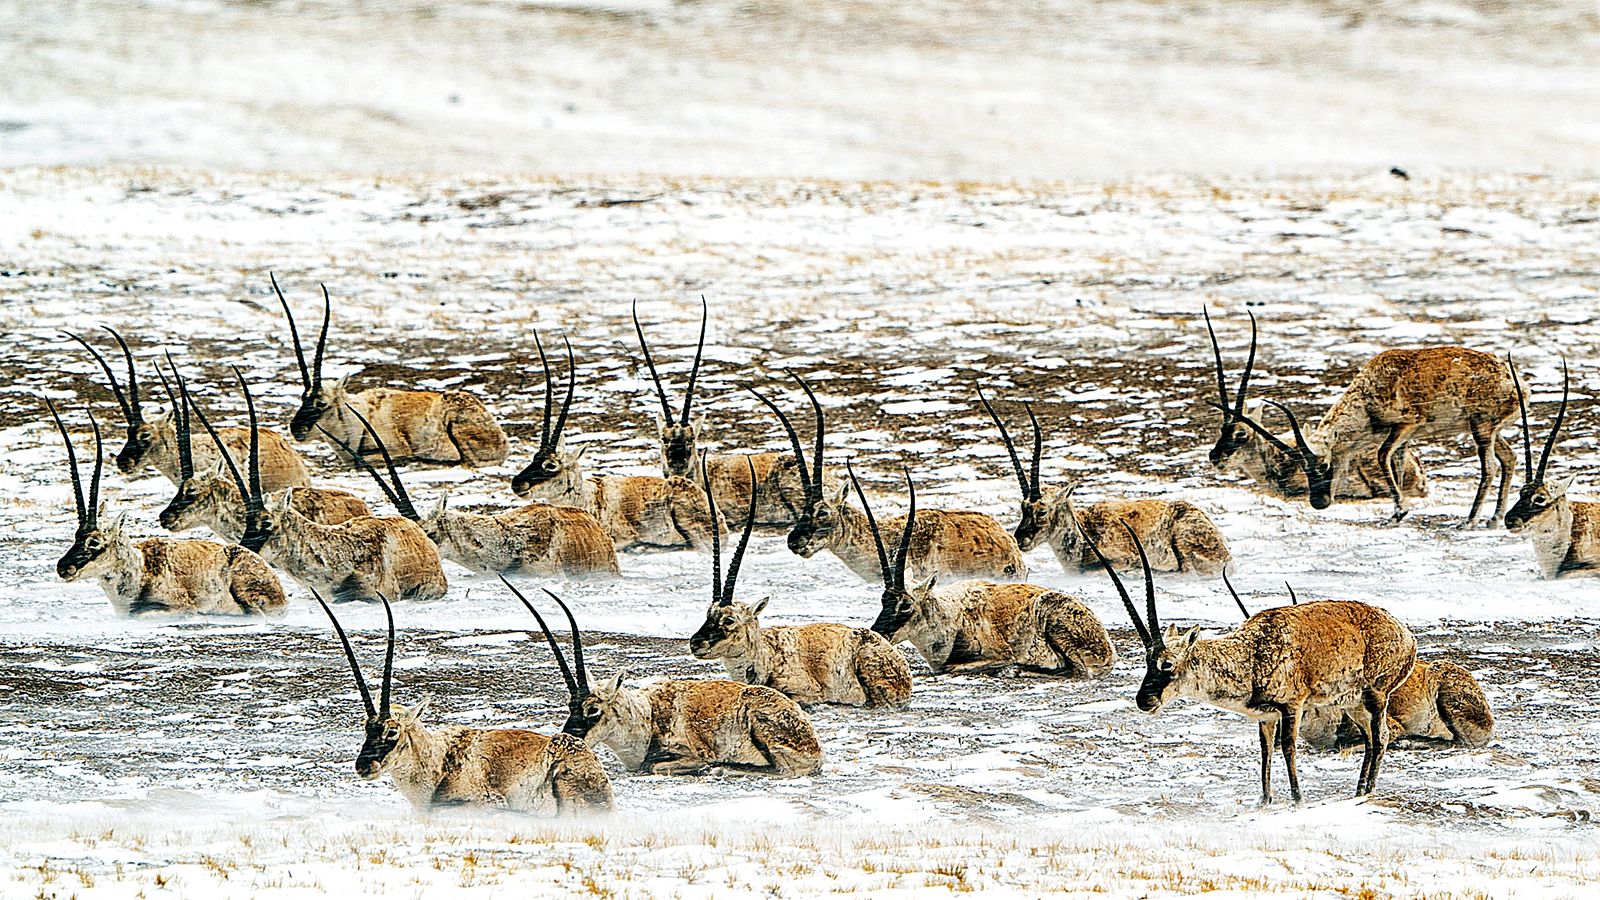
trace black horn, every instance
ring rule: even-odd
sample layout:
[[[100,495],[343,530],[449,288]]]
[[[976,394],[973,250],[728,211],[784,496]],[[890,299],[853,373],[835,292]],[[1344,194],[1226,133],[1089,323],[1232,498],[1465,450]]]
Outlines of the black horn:
[[[582,738],[587,732],[589,723],[585,723],[583,706],[590,693],[584,665],[580,632],[570,610],[561,598],[547,589],[543,591],[556,601],[568,619],[571,627],[574,671],[568,664],[546,623],[538,611],[517,588],[501,575],[501,580],[533,615],[553,652],[569,692],[569,717],[563,728],[563,732]]]
[[[376,445],[386,465],[393,487],[386,483],[383,477],[357,450],[319,425],[317,429],[353,457],[358,466],[372,476],[388,499],[404,517],[417,522],[422,520],[405,489],[392,457],[371,423],[352,406],[346,403],[346,408],[359,420]]]
[[[872,535],[880,564],[880,573],[886,588],[894,588],[889,558],[878,526],[860,483],[853,471],[853,466],[848,459],[846,463],[848,476],[860,501]]]
[[[1568,402],[1570,386],[1570,376],[1566,359],[1563,356],[1563,397],[1548,438],[1541,453],[1535,481],[1543,482],[1548,462],[1563,422]]]
[[[634,300],[632,314],[633,320],[647,366],[655,386],[663,411],[663,418],[666,423],[671,424],[676,418],[656,369],[643,331],[637,315],[637,301]]]
[[[379,719],[378,710],[374,703],[368,686],[365,681],[349,640],[344,630],[328,605],[317,591],[312,587],[311,592],[328,617],[334,628],[343,648],[355,679],[369,720]],[[392,622],[391,618],[390,652],[393,646]],[[387,701],[387,689],[385,693]]]

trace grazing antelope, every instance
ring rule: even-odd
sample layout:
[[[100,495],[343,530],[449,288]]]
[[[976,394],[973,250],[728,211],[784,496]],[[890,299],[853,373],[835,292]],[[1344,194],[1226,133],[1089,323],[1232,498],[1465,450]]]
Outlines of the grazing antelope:
[[[852,469],[850,476],[866,515],[879,558],[885,586],[880,612],[871,628],[894,645],[906,640],[915,645],[935,674],[986,674],[1014,666],[1021,670],[1063,677],[1097,677],[1110,669],[1116,656],[1106,631],[1092,611],[1075,598],[1057,591],[1029,584],[999,584],[974,580],[961,582],[935,593],[936,574],[908,589],[906,585],[907,561],[917,515],[914,489],[907,475],[911,503],[891,567],[882,537]]]
[[[1293,802],[1301,802],[1295,756],[1300,718],[1307,708],[1325,708],[1349,713],[1364,735],[1365,751],[1356,789],[1356,797],[1372,792],[1389,738],[1387,713],[1390,697],[1411,672],[1416,659],[1416,643],[1410,632],[1384,610],[1354,601],[1320,601],[1259,611],[1229,635],[1201,641],[1197,628],[1161,630],[1156,608],[1153,574],[1135,535],[1128,533],[1140,553],[1146,585],[1148,627],[1140,617],[1114,568],[1102,560],[1146,650],[1147,671],[1136,696],[1137,708],[1154,715],[1170,700],[1190,696],[1257,720],[1261,758],[1261,805],[1271,802],[1271,757],[1274,746],[1281,746]]]
[[[873,583],[886,576],[876,552],[867,516],[847,504],[848,482],[828,490],[823,481],[824,415],[821,407],[805,380],[791,373],[808,397],[813,410],[816,435],[810,472],[796,431],[784,412],[759,392],[751,391],[778,416],[789,438],[798,470],[802,473],[805,503],[799,520],[786,539],[791,552],[808,559],[826,548],[862,579]],[[949,577],[987,577],[1003,581],[1024,581],[1028,572],[1016,540],[986,513],[962,510],[924,510],[918,522],[909,566],[917,579],[937,574]],[[904,517],[895,517],[885,522],[891,528]]]
[[[331,313],[331,300],[324,286],[325,314],[312,365],[308,369],[289,304],[272,276],[272,284],[286,314],[303,387],[302,403],[290,421],[290,432],[296,441],[306,441],[314,429],[332,436],[364,453],[375,451],[360,424],[349,413],[359,411],[376,425],[377,431],[398,456],[426,462],[478,466],[502,463],[509,454],[509,445],[501,427],[479,398],[467,391],[411,391],[377,387],[354,393],[347,392],[348,375],[329,386],[323,384],[322,365]]]
[[[1007,430],[979,388],[979,397],[1000,432],[1022,491],[1021,519],[1013,533],[1020,550],[1026,552],[1045,542],[1067,572],[1080,573],[1098,565],[1088,547],[1090,539],[1117,565],[1129,569],[1137,563],[1137,556],[1116,523],[1127,523],[1151,550],[1151,566],[1158,571],[1194,572],[1213,577],[1227,567],[1232,559],[1223,536],[1202,510],[1187,501],[1154,499],[1100,501],[1078,510],[1071,501],[1076,485],[1041,490],[1042,431],[1029,403],[1023,402],[1033,428],[1032,478],[1025,472]]]
[[[1247,389],[1256,349],[1255,319],[1251,313],[1252,336],[1250,354],[1231,408],[1220,350],[1207,311],[1203,310],[1214,353],[1220,402],[1209,403],[1224,413],[1221,433],[1210,454],[1211,463],[1221,471],[1238,470],[1248,475],[1269,494],[1282,498],[1305,498],[1309,493],[1308,480],[1297,455],[1285,452],[1281,447],[1289,435],[1278,435],[1276,444],[1260,436],[1245,421],[1258,426],[1263,420],[1264,403],[1259,402],[1247,409],[1245,404]],[[1358,456],[1346,472],[1335,479],[1332,490],[1333,501],[1362,500],[1389,496],[1387,483],[1378,464],[1377,447]],[[1413,451],[1408,446],[1400,453],[1403,467],[1399,482],[1402,493],[1408,497],[1427,497],[1426,477]]]
[[[691,421],[690,412],[698,370],[703,352],[708,313],[702,296],[703,314],[699,341],[685,396],[681,417],[676,416],[662,384],[637,315],[636,304],[633,317],[641,348],[662,407],[662,414],[657,417],[658,435],[661,442],[664,477],[682,476],[692,478],[703,469],[709,472],[707,492],[726,510],[744,508],[753,494],[756,501],[754,514],[759,524],[793,526],[806,499],[802,475],[786,454],[769,452],[735,455],[707,456],[698,444],[707,424],[704,414]]]
[[[405,517],[357,517],[336,525],[319,525],[293,508],[293,487],[276,495],[269,506],[260,486],[255,445],[252,441],[248,485],[228,452],[222,457],[245,502],[245,529],[239,543],[279,566],[304,587],[330,595],[338,602],[354,600],[375,601],[382,595],[406,600],[429,601],[445,596],[447,586],[438,551],[416,523]],[[240,375],[252,427],[256,424],[253,401]],[[210,424],[201,413],[202,424],[209,430]]]
[[[398,790],[418,812],[442,806],[468,805],[565,814],[610,811],[613,807],[612,787],[598,759],[584,741],[567,734],[547,735],[521,729],[478,729],[455,725],[431,730],[419,722],[430,701],[426,698],[411,708],[391,710],[391,679],[395,640],[393,612],[386,598],[381,597],[389,624],[380,701],[375,705],[346,633],[320,594],[315,597],[331,621],[351,667],[366,712],[365,739],[355,761],[356,773],[369,782],[387,773]]]
[[[1481,686],[1467,670],[1451,662],[1418,659],[1412,673],[1391,695],[1388,710],[1391,749],[1412,750],[1447,748],[1477,749],[1487,745],[1493,734],[1494,720],[1491,708]],[[1321,751],[1344,749],[1362,744],[1363,740],[1360,730],[1348,714],[1319,709],[1308,710],[1300,731],[1308,746]]]
[[[513,478],[512,487],[516,496],[581,509],[597,520],[619,550],[632,547],[674,548],[686,545],[702,553],[710,549],[710,535],[725,527],[712,513],[705,491],[688,477],[585,475],[580,460],[586,448],[572,451],[565,449],[563,430],[575,393],[575,367],[568,343],[569,371],[566,397],[552,429],[553,389],[549,365],[539,344],[546,380],[546,401],[539,447],[532,460]]]
[[[567,680],[571,698],[564,733],[608,746],[629,770],[662,774],[700,774],[716,766],[780,776],[810,775],[820,771],[824,754],[811,722],[795,701],[770,687],[717,680],[665,680],[637,688],[623,686],[626,670],[591,689],[587,678],[578,626],[566,604],[552,592],[544,590],[561,607],[571,627],[574,671],[569,670],[546,623],[530,602],[506,582],[537,620]]]
[[[774,688],[800,703],[827,703],[875,707],[902,707],[909,702],[912,686],[911,671],[903,655],[881,636],[871,630],[830,623],[760,628],[759,617],[770,597],[752,606],[734,600],[734,588],[739,567],[749,540],[755,516],[747,514],[744,532],[731,560],[725,580],[721,578],[720,544],[713,540],[713,598],[704,623],[690,639],[691,654],[700,659],[721,658],[731,677],[749,684],[759,684]]]
[[[154,612],[260,615],[281,615],[287,602],[281,585],[260,556],[239,546],[226,546],[206,541],[153,538],[134,544],[125,532],[125,514],[103,528],[100,523],[99,492],[103,461],[100,429],[91,414],[95,437],[95,462],[88,498],[86,502],[73,444],[55,407],[46,399],[66,447],[79,520],[73,544],[58,562],[57,571],[62,581],[73,582],[86,577],[97,579],[116,613],[125,616]]]
[[[359,413],[355,412],[384,459],[392,485],[361,456],[353,456],[405,518],[415,521],[438,547],[441,556],[474,571],[508,573],[523,571],[550,577],[621,576],[616,553],[611,540],[594,517],[580,509],[535,502],[491,516],[447,510],[448,494],[443,495],[428,516],[419,516],[386,447]]]
[[[1537,561],[1544,578],[1551,579],[1600,570],[1600,502],[1569,500],[1567,493],[1578,473],[1554,480],[1546,480],[1545,471],[1563,421],[1571,382],[1563,361],[1563,399],[1536,469],[1533,464],[1526,405],[1520,396],[1526,478],[1517,501],[1506,515],[1506,528],[1513,533],[1527,535],[1533,542]]]
[[[229,542],[240,542],[246,529],[246,502],[237,485],[221,471],[220,457],[218,467],[201,475],[195,472],[191,434],[190,408],[195,404],[180,373],[172,366],[179,394],[173,397],[170,385],[166,385],[173,407],[179,463],[179,479],[177,493],[159,515],[159,523],[170,532],[182,532],[202,525]],[[330,525],[372,514],[365,502],[355,495],[339,489],[304,487],[294,492],[293,501],[296,510],[313,521]]]
[[[120,334],[105,326],[120,346],[127,364],[127,389],[125,394],[109,363],[81,337],[70,332],[63,332],[87,349],[103,369],[127,423],[127,440],[116,456],[117,469],[124,475],[133,475],[149,465],[176,484],[183,480],[174,409],[148,420],[144,418],[136,372],[131,352]],[[309,472],[302,458],[282,436],[264,428],[259,435],[263,485],[266,490],[275,491],[291,486],[306,486],[310,484]],[[191,468],[207,471],[220,465],[219,445],[237,454],[242,454],[250,439],[248,430],[238,427],[224,427],[213,439],[191,449]]]

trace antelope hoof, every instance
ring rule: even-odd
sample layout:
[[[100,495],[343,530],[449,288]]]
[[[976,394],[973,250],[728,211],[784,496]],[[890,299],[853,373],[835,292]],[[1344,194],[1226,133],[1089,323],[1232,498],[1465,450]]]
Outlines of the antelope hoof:
[[[1388,520],[1388,524],[1395,525],[1403,521],[1410,511],[1409,509],[1397,509]]]

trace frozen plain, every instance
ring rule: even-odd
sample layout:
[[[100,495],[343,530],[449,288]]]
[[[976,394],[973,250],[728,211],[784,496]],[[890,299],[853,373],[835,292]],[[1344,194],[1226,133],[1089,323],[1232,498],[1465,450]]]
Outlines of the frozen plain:
[[[1560,354],[1573,361],[1576,405],[1553,467],[1588,471],[1596,462],[1593,362],[1600,328],[1600,182],[1581,174],[1596,150],[1593,4],[1051,4],[1028,16],[1005,4],[388,4],[183,4],[11,4],[0,162],[90,164],[0,172],[0,350],[6,359],[0,549],[0,722],[8,764],[0,782],[1,895],[44,897],[406,895],[781,896],[999,894],[1582,897],[1597,878],[1593,582],[1538,580],[1528,545],[1503,531],[1456,532],[1473,472],[1457,446],[1428,452],[1434,494],[1404,526],[1385,527],[1381,502],[1319,512],[1263,497],[1204,464],[1216,424],[1201,304],[1211,308],[1231,367],[1242,363],[1250,309],[1263,323],[1259,389],[1324,406],[1364,358],[1385,347],[1448,342],[1515,354],[1545,419],[1558,394]],[[1415,627],[1423,653],[1462,662],[1484,682],[1500,720],[1497,742],[1481,753],[1391,754],[1372,802],[1349,801],[1356,760],[1302,755],[1308,805],[1254,808],[1255,735],[1240,718],[1188,703],[1147,718],[1129,702],[1142,670],[1121,610],[1103,576],[1069,576],[1036,552],[1033,579],[1082,596],[1113,630],[1123,661],[1098,683],[1010,679],[923,680],[911,710],[889,716],[817,710],[830,766],[809,780],[630,778],[618,772],[619,816],[585,824],[447,813],[417,818],[388,786],[353,779],[359,703],[325,623],[299,591],[283,623],[116,621],[96,587],[58,583],[51,567],[72,534],[70,487],[39,393],[112,415],[96,369],[57,329],[119,328],[144,358],[180,352],[213,408],[243,415],[221,384],[227,362],[243,364],[280,424],[297,392],[268,270],[306,310],[324,281],[338,304],[331,367],[364,383],[471,385],[513,421],[513,465],[525,459],[540,409],[531,331],[572,338],[581,372],[573,428],[607,469],[650,471],[652,399],[638,376],[626,305],[634,298],[679,381],[704,292],[715,315],[705,403],[723,446],[781,447],[776,427],[739,388],[797,370],[820,385],[831,416],[830,460],[858,459],[885,507],[903,504],[893,473],[908,463],[925,498],[1014,518],[1015,486],[972,385],[1035,401],[1050,431],[1046,478],[1082,477],[1085,498],[1172,490],[1206,508],[1231,540],[1247,603],[1280,603],[1285,579],[1303,596],[1368,599]],[[399,701],[435,694],[433,721],[554,728],[563,705],[548,658],[497,583],[454,570],[446,601],[403,609]],[[675,553],[625,556],[619,584],[555,584],[595,634],[594,665],[649,675],[720,675],[683,652],[708,598],[705,558]],[[803,563],[763,534],[741,580],[744,598],[773,595],[772,621],[870,621],[878,594],[831,560]],[[440,468],[407,473],[422,498],[451,487],[453,505],[508,504],[510,466],[473,475]],[[1238,619],[1216,583],[1162,578],[1166,615],[1220,632]],[[152,533],[165,482],[110,475],[105,494]],[[373,610],[343,610],[369,660],[381,650]],[[470,176],[481,169],[618,173],[586,177]],[[307,175],[227,174],[241,165]],[[1120,173],[1201,170],[1204,178]]]

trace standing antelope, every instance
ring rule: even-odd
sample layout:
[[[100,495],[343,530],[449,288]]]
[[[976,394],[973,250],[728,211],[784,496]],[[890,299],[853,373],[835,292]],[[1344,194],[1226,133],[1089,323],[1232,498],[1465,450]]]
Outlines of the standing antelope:
[[[1140,554],[1146,585],[1148,627],[1140,617],[1113,566],[1102,560],[1146,650],[1147,670],[1136,697],[1137,708],[1154,715],[1169,701],[1186,695],[1257,720],[1261,760],[1261,805],[1271,802],[1271,759],[1273,746],[1281,746],[1293,802],[1301,802],[1295,756],[1301,715],[1310,707],[1349,712],[1365,739],[1365,751],[1356,789],[1356,797],[1372,792],[1389,738],[1388,709],[1391,695],[1410,674],[1416,659],[1416,643],[1410,632],[1384,610],[1354,601],[1320,601],[1259,611],[1229,635],[1201,641],[1197,628],[1161,630],[1156,608],[1153,574],[1135,535],[1129,534]],[[1276,734],[1280,727],[1286,730],[1280,741]]]
[[[705,491],[688,477],[585,475],[580,461],[586,447],[573,452],[565,448],[563,430],[575,393],[575,367],[568,343],[569,372],[566,397],[552,429],[553,389],[550,367],[540,344],[539,349],[545,373],[545,406],[539,448],[530,462],[514,478],[511,485],[516,496],[581,509],[597,520],[618,549],[633,547],[672,548],[686,545],[702,553],[710,549],[710,535],[724,526],[712,513]]]
[[[591,690],[584,665],[580,633],[568,606],[552,592],[544,590],[562,608],[571,628],[575,673],[568,669],[551,632],[537,610],[515,587],[506,582],[537,620],[567,680],[571,697],[565,734],[608,745],[629,770],[662,774],[699,774],[715,766],[782,776],[812,775],[821,770],[823,751],[810,721],[794,700],[769,687],[717,680],[665,680],[639,688],[624,687],[625,670]]]
[[[1117,523],[1128,523],[1143,542],[1153,548],[1151,564],[1156,571],[1194,572],[1213,577],[1230,565],[1231,557],[1223,536],[1202,510],[1187,501],[1154,499],[1100,501],[1078,510],[1071,501],[1076,485],[1041,491],[1042,431],[1029,403],[1023,402],[1033,428],[1032,478],[1025,473],[1008,431],[979,388],[979,397],[1000,433],[1022,491],[1021,518],[1013,534],[1020,550],[1026,552],[1046,542],[1067,573],[1080,573],[1098,565],[1088,545],[1091,540],[1117,565],[1128,569],[1138,562],[1133,546],[1125,541]]]
[[[419,722],[430,701],[426,698],[413,707],[392,711],[390,699],[395,632],[392,608],[381,595],[388,622],[388,636],[379,704],[375,705],[346,633],[321,595],[315,597],[331,621],[351,667],[366,713],[365,738],[354,765],[359,777],[370,782],[387,773],[398,790],[418,812],[441,806],[465,805],[508,808],[526,811],[549,811],[553,806],[555,814],[609,811],[614,806],[611,785],[598,759],[584,741],[564,733],[552,737],[521,729],[478,729],[455,725],[431,730]]]
[[[1570,379],[1563,361],[1563,398],[1549,436],[1541,453],[1537,469],[1533,465],[1526,406],[1520,395],[1526,478],[1517,501],[1506,515],[1506,528],[1513,533],[1527,535],[1532,541],[1543,578],[1552,579],[1575,573],[1600,571],[1600,502],[1569,500],[1567,493],[1577,473],[1552,481],[1545,479],[1546,468],[1562,424],[1569,395]]]
[[[298,512],[293,506],[293,487],[282,492],[268,506],[261,490],[255,444],[251,442],[248,485],[228,452],[223,459],[245,501],[245,528],[240,545],[259,552],[307,588],[327,593],[337,601],[362,600],[370,602],[384,596],[407,600],[429,601],[445,596],[447,586],[438,551],[416,523],[404,517],[357,517],[336,525],[321,525]],[[253,401],[240,375],[253,432],[256,421]],[[201,422],[209,431],[211,426],[202,414]]]
[[[702,296],[703,314],[699,341],[685,396],[681,418],[675,415],[656,368],[635,308],[633,318],[643,354],[662,407],[662,415],[657,417],[658,435],[661,443],[663,476],[679,476],[692,478],[704,468],[709,473],[707,490],[725,510],[743,508],[754,495],[756,522],[765,525],[794,525],[805,502],[805,491],[801,473],[797,471],[791,458],[781,453],[770,452],[736,455],[707,456],[699,445],[706,423],[705,415],[691,421],[690,414],[696,379],[704,347],[708,310]]]
[[[173,498],[159,515],[159,523],[170,532],[181,532],[203,525],[225,540],[238,543],[246,529],[246,499],[234,482],[223,474],[220,456],[217,467],[203,474],[196,474],[192,448],[190,410],[194,403],[186,389],[185,381],[174,365],[172,369],[179,393],[175,396],[167,385],[172,404],[179,464],[178,488]],[[336,524],[371,513],[364,501],[349,492],[337,489],[305,487],[294,492],[294,508],[303,515],[322,524]]]
[[[355,414],[376,444],[388,470],[392,486],[363,457],[352,455],[404,517],[416,522],[439,549],[440,555],[476,572],[509,573],[523,571],[551,577],[620,576],[615,546],[596,519],[581,509],[535,502],[494,515],[487,515],[447,510],[448,494],[442,495],[429,516],[419,516],[386,447],[359,412]],[[348,453],[350,446],[340,443]]]
[[[853,470],[849,473],[865,512],[883,572],[884,589],[880,612],[871,629],[894,645],[906,640],[915,645],[935,674],[985,674],[1014,666],[1025,671],[1065,677],[1096,677],[1110,670],[1116,656],[1106,631],[1092,611],[1075,598],[1057,591],[1029,584],[999,584],[974,580],[961,582],[935,593],[936,574],[908,589],[906,585],[907,561],[917,515],[914,488],[906,476],[911,503],[891,567],[882,538]]]
[[[747,514],[744,532],[731,560],[725,581],[721,578],[720,544],[713,541],[713,598],[704,623],[690,639],[691,654],[700,659],[721,658],[730,676],[749,684],[759,684],[774,688],[800,703],[827,703],[875,707],[902,707],[909,702],[912,686],[911,671],[903,655],[881,636],[871,630],[830,623],[760,628],[759,617],[770,597],[753,606],[734,601],[734,588],[739,566],[748,543],[756,516]]]
[[[263,615],[281,615],[287,603],[281,584],[258,555],[239,546],[225,546],[206,541],[153,538],[134,544],[125,533],[126,515],[120,516],[108,526],[100,526],[99,490],[104,456],[99,426],[90,415],[95,437],[95,463],[87,502],[71,440],[54,406],[46,399],[66,447],[76,502],[78,525],[73,544],[57,563],[57,572],[62,581],[71,582],[87,577],[97,579],[116,613],[129,616],[152,612]]]
[[[824,416],[821,406],[804,379],[790,373],[809,398],[813,410],[816,434],[810,473],[797,433],[785,414],[761,393],[751,391],[776,414],[788,434],[798,470],[802,473],[805,503],[799,520],[786,539],[791,552],[808,559],[826,548],[858,576],[872,583],[886,576],[875,550],[867,516],[847,504],[848,483],[841,482],[830,491],[823,482]],[[909,566],[917,579],[937,574],[949,577],[988,577],[1004,581],[1024,581],[1028,572],[1016,540],[986,513],[962,510],[925,510],[917,523]],[[885,523],[891,528],[904,517],[894,517]]]
[[[131,352],[120,334],[105,326],[120,346],[127,364],[127,392],[122,390],[110,365],[98,351],[81,337],[70,332],[63,332],[87,349],[103,369],[127,424],[127,440],[116,456],[117,469],[125,475],[132,475],[149,465],[178,485],[183,478],[174,409],[148,420],[144,418],[136,372]],[[275,491],[291,486],[310,485],[309,473],[303,460],[285,438],[275,432],[263,429],[259,435],[263,484],[266,490]],[[225,427],[211,440],[191,449],[191,468],[207,471],[220,465],[219,445],[234,453],[242,455],[250,439],[248,430],[237,427]]]
[[[1210,454],[1211,463],[1221,471],[1239,470],[1248,475],[1271,495],[1283,498],[1297,498],[1309,496],[1308,479],[1297,454],[1285,451],[1283,442],[1290,435],[1278,435],[1275,442],[1262,437],[1251,425],[1260,426],[1265,404],[1259,402],[1246,409],[1245,400],[1256,349],[1255,319],[1251,313],[1252,337],[1249,357],[1231,408],[1220,350],[1207,311],[1203,309],[1214,352],[1220,403],[1207,401],[1225,414],[1221,432]],[[1375,446],[1357,457],[1347,471],[1335,479],[1332,490],[1333,500],[1361,500],[1390,496],[1379,462]],[[1426,477],[1412,449],[1407,446],[1402,452],[1401,490],[1406,497],[1427,497]]]
[[[354,393],[347,392],[348,375],[329,386],[323,384],[322,365],[331,313],[331,300],[324,286],[325,314],[312,365],[308,369],[289,304],[272,276],[272,284],[286,315],[303,386],[302,403],[290,421],[290,432],[296,441],[306,441],[314,429],[335,437],[363,453],[374,451],[362,427],[349,413],[359,411],[376,424],[377,431],[398,456],[427,462],[461,464],[470,467],[499,464],[509,455],[509,445],[501,427],[479,398],[467,391],[412,391],[378,387]]]

